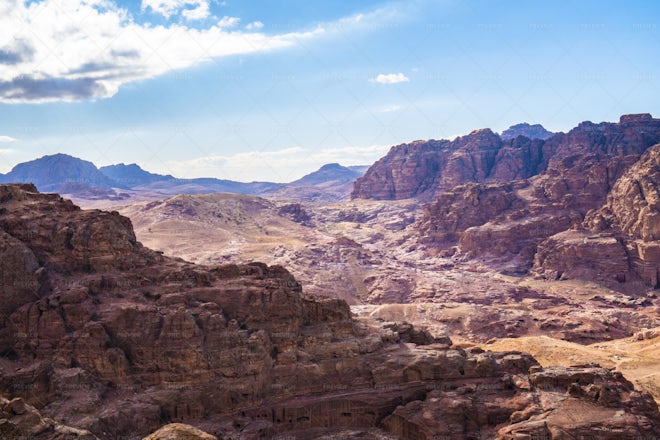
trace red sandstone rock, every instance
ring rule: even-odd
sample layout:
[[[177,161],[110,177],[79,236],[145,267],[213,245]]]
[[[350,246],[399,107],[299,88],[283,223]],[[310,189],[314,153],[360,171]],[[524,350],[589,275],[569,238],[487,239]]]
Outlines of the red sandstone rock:
[[[630,167],[614,184],[603,206],[588,213],[583,225],[591,231],[568,231],[552,236],[541,244],[536,255],[534,271],[547,278],[577,278],[601,281],[610,286],[638,279],[648,286],[657,287],[660,271],[660,193],[658,189],[660,182],[660,145],[656,145],[645,152],[637,163]]]
[[[142,437],[173,421],[191,424],[216,437],[267,438],[288,434],[301,438],[315,438],[350,430],[379,430],[395,434],[404,423],[411,426],[426,413],[396,408],[420,408],[437,398],[454,406],[442,416],[449,426],[459,426],[468,419],[467,431],[487,435],[507,426],[514,412],[518,423],[525,414],[538,413],[526,396],[530,393],[528,370],[538,365],[532,357],[517,353],[491,353],[453,348],[445,338],[437,339],[404,323],[382,326],[353,318],[345,302],[338,300],[313,300],[303,297],[301,287],[284,268],[257,263],[214,267],[199,266],[161,256],[135,242],[130,222],[117,214],[81,210],[55,195],[38,194],[27,187],[0,186],[0,226],[15,254],[10,267],[15,267],[28,249],[36,257],[39,275],[38,297],[26,298],[21,285],[3,290],[3,295],[18,299],[1,322],[0,392],[11,397],[20,397],[47,416],[87,430],[102,439]],[[592,385],[604,384],[618,392],[603,398],[636,424],[640,436],[659,433],[660,415],[649,396],[633,392],[629,384],[616,376],[596,380],[592,373]],[[472,388],[490,389],[476,405],[469,405]],[[593,402],[589,389],[577,401]],[[539,390],[540,400],[550,391]],[[28,275],[36,266],[26,266]]]

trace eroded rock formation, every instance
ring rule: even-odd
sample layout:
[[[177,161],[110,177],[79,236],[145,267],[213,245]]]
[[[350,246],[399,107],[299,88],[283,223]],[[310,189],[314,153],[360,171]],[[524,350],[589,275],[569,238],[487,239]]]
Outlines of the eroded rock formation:
[[[591,279],[600,279],[607,284],[619,283],[639,279],[647,286],[658,287],[660,270],[660,193],[658,189],[660,184],[660,145],[656,145],[646,151],[637,163],[630,167],[614,184],[603,206],[588,213],[580,230],[563,232],[549,238],[540,245],[535,260],[535,272],[545,277],[557,277]]]
[[[356,429],[369,433],[404,437],[415,431],[418,438],[496,436],[512,424],[554,416],[563,404],[541,405],[535,402],[554,399],[573,383],[560,378],[551,390],[541,386],[535,375],[544,374],[534,359],[522,353],[493,353],[455,348],[447,338],[436,338],[409,325],[354,318],[344,300],[305,298],[300,285],[284,268],[257,263],[207,267],[165,257],[137,243],[129,220],[115,213],[82,210],[53,194],[40,194],[30,185],[0,186],[0,229],[3,233],[3,253],[13,257],[0,260],[6,302],[0,320],[0,391],[11,399],[18,397],[60,423],[86,430],[101,439],[140,438],[174,421],[189,424],[219,438],[271,438],[282,434],[311,439]],[[571,402],[615,408],[624,419],[636,422],[625,432],[643,436],[660,434],[660,415],[650,395],[638,393],[621,376],[572,371],[584,393],[573,392]],[[552,421],[567,432],[595,435],[604,413],[597,413],[589,426]],[[442,415],[445,424],[429,425],[426,408],[437,408],[437,402],[446,402],[452,410]],[[602,399],[593,396],[599,386],[610,390]]]
[[[562,233],[539,249],[537,266],[556,255],[549,247],[567,237],[566,245],[582,238],[580,234],[563,233],[569,229],[580,228],[588,213],[601,207],[607,202],[607,207],[592,216],[592,228],[606,229],[616,216],[625,228],[625,234],[638,234],[643,243],[626,251],[638,255],[653,255],[654,249],[650,239],[657,222],[657,210],[653,197],[654,177],[638,177],[648,175],[650,152],[640,160],[641,154],[660,140],[660,120],[645,114],[623,116],[619,123],[582,123],[567,134],[559,133],[545,141],[538,140],[540,150],[539,173],[530,178],[503,183],[476,182],[445,189],[440,186],[435,200],[425,206],[423,218],[419,221],[420,241],[439,251],[455,246],[465,258],[478,256],[500,262],[504,270],[524,272],[531,268],[539,244],[554,234]],[[607,252],[621,256],[616,244],[604,239],[599,241],[589,241],[591,247],[578,251],[591,255],[607,247]],[[657,276],[653,267],[649,267],[648,258],[636,257],[650,285]],[[612,264],[613,277],[620,280],[626,276],[624,268]],[[558,267],[553,276],[568,276],[566,270]],[[650,202],[643,202],[646,192],[650,195]],[[504,176],[487,180],[508,180]],[[523,142],[525,138],[519,136],[514,142]],[[592,272],[598,274],[599,268],[594,267]],[[649,219],[640,223],[640,216]]]

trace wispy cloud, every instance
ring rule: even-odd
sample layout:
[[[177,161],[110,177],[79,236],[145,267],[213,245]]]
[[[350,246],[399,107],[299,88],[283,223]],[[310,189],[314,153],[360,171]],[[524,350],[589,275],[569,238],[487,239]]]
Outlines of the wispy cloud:
[[[174,15],[181,13],[182,16],[189,20],[200,20],[206,18],[210,15],[209,0],[142,0],[141,6],[142,10],[150,10],[153,12],[161,15],[168,19]]]
[[[181,161],[170,161],[165,164],[166,168],[159,171],[183,177],[212,177],[223,178],[240,181],[266,181],[287,182],[292,181],[329,163],[339,163],[343,165],[363,165],[370,164],[385,154],[391,146],[385,145],[362,146],[355,146],[325,149],[317,151],[299,147],[294,147],[275,151],[261,152],[252,151],[230,155],[214,155]]]
[[[373,78],[368,81],[382,84],[395,84],[404,82],[408,82],[411,80],[402,73],[391,73],[389,74],[379,74],[374,78]]]
[[[246,29],[249,30],[259,30],[263,28],[264,26],[264,24],[260,21],[255,21],[246,25]]]
[[[402,107],[401,105],[395,104],[391,104],[393,105],[382,106],[384,107],[379,107],[376,111],[379,113],[384,113],[395,112],[401,109]]]
[[[188,20],[206,19],[204,28],[187,26],[180,21],[164,25],[140,23],[125,9],[112,0],[1,0],[0,5],[0,103],[35,103],[107,98],[116,94],[121,86],[129,82],[153,78],[173,70],[183,69],[224,56],[260,53],[291,47],[311,39],[375,26],[396,16],[395,9],[384,7],[368,13],[344,17],[332,22],[321,23],[305,29],[272,34],[262,33],[263,23],[254,21],[241,30],[236,29],[241,20],[237,17],[223,17],[213,22],[208,10],[209,0],[143,0],[141,9],[168,17],[178,16]]]
[[[14,142],[18,139],[8,136],[0,135],[0,143],[7,143]]]
[[[124,83],[155,77],[169,71],[186,68],[213,58],[231,55],[264,52],[291,46],[302,40],[314,37],[323,32],[319,29],[271,35],[255,32],[237,32],[229,30],[238,24],[238,18],[224,17],[205,29],[197,29],[178,24],[163,26],[136,23],[127,11],[108,0],[46,0],[29,3],[25,0],[14,0],[14,6],[0,12],[0,41],[14,41],[11,45],[0,46],[0,57],[8,62],[0,63],[0,102],[11,103],[70,101],[112,97]],[[176,6],[191,4],[189,0],[153,0],[151,6],[169,15]],[[195,8],[186,13],[194,15]]]

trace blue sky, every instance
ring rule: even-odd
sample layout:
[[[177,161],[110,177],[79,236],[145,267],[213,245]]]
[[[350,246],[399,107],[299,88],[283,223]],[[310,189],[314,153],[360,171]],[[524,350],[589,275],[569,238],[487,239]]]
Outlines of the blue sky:
[[[420,139],[453,137],[486,126],[498,132],[517,122],[540,123],[552,131],[567,131],[582,120],[615,121],[623,113],[647,112],[660,116],[660,3],[653,1],[567,1],[545,2],[454,0],[368,1],[140,0],[0,0],[0,172],[7,172],[17,163],[60,151],[102,164],[135,162],[151,171],[186,177],[210,176],[238,180],[292,181],[330,161],[348,165],[373,163],[395,144]]]

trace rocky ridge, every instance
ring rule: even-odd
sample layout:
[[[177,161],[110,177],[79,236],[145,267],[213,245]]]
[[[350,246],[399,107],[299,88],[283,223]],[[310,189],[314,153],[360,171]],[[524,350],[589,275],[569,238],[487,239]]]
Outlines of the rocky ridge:
[[[605,284],[614,285],[639,278],[645,285],[655,288],[660,287],[660,181],[660,144],[647,150],[635,164],[628,169],[614,185],[602,207],[588,212],[583,223],[576,228],[550,237],[541,244],[535,258],[534,272],[544,277],[594,279],[600,279]]]
[[[438,193],[462,184],[473,183],[505,182],[533,177],[541,173],[551,178],[576,177],[565,175],[578,168],[583,171],[590,165],[597,163],[602,169],[612,171],[606,180],[610,181],[650,146],[660,141],[660,120],[652,118],[651,114],[623,115],[618,123],[601,123],[583,122],[568,133],[558,133],[547,139],[532,139],[522,136],[504,140],[489,129],[476,130],[452,141],[442,140],[417,141],[392,147],[388,154],[373,165],[365,174],[355,182],[352,198],[365,199],[388,200],[416,197],[427,199]],[[552,188],[548,188],[551,198],[564,188],[573,191],[579,188],[570,184],[570,179],[562,179]],[[581,179],[575,184],[580,185],[585,179]]]
[[[536,124],[520,123],[521,124],[516,124],[503,131],[500,135],[501,138],[505,140],[513,139],[519,136],[523,136],[532,139],[538,139],[545,140],[551,137],[554,133],[547,130],[540,124]]]
[[[593,124],[587,121],[566,134],[557,134],[542,144],[542,163],[548,163],[543,172],[531,178],[500,183],[489,182],[467,183],[439,192],[434,201],[424,206],[424,215],[418,224],[420,243],[427,245],[431,251],[454,251],[464,258],[483,258],[491,260],[501,270],[517,273],[526,273],[532,267],[538,246],[549,237],[561,233],[554,241],[561,238],[582,239],[581,235],[563,231],[580,228],[590,212],[603,206],[616,184],[649,147],[660,141],[660,120],[646,115],[622,116],[620,123]],[[620,281],[636,281],[635,277],[627,276],[621,262],[622,254],[614,249],[610,240],[591,241],[591,251],[584,249],[590,257],[604,250],[618,262],[604,262],[609,276]],[[610,198],[610,209],[625,211],[630,203],[636,203],[631,192]],[[645,181],[649,168],[637,167],[631,172]],[[627,291],[639,290],[640,285],[618,286]],[[545,254],[552,256],[554,252],[539,250],[539,259],[545,261]],[[650,276],[641,275],[652,288],[652,267]],[[653,211],[654,207],[650,205],[645,209]]]
[[[375,439],[376,432],[405,438],[413,431],[418,438],[486,436],[502,438],[534,429],[561,430],[569,435],[646,436],[660,434],[660,414],[651,396],[637,392],[622,376],[589,366],[559,371],[541,368],[531,356],[516,352],[496,353],[453,347],[451,341],[407,325],[354,318],[345,302],[334,299],[311,299],[304,296],[300,285],[284,268],[260,264],[199,266],[163,256],[137,243],[129,220],[115,213],[83,210],[53,194],[39,194],[32,185],[0,186],[0,227],[4,237],[0,270],[4,285],[0,333],[0,391],[11,398],[20,397],[45,415],[103,438],[139,438],[171,422],[189,423],[219,438],[269,438],[283,433],[298,438],[316,438],[347,430],[362,430]],[[428,424],[427,414],[440,406],[457,409],[442,415],[447,425]],[[594,409],[578,420],[566,418],[577,407]]]

